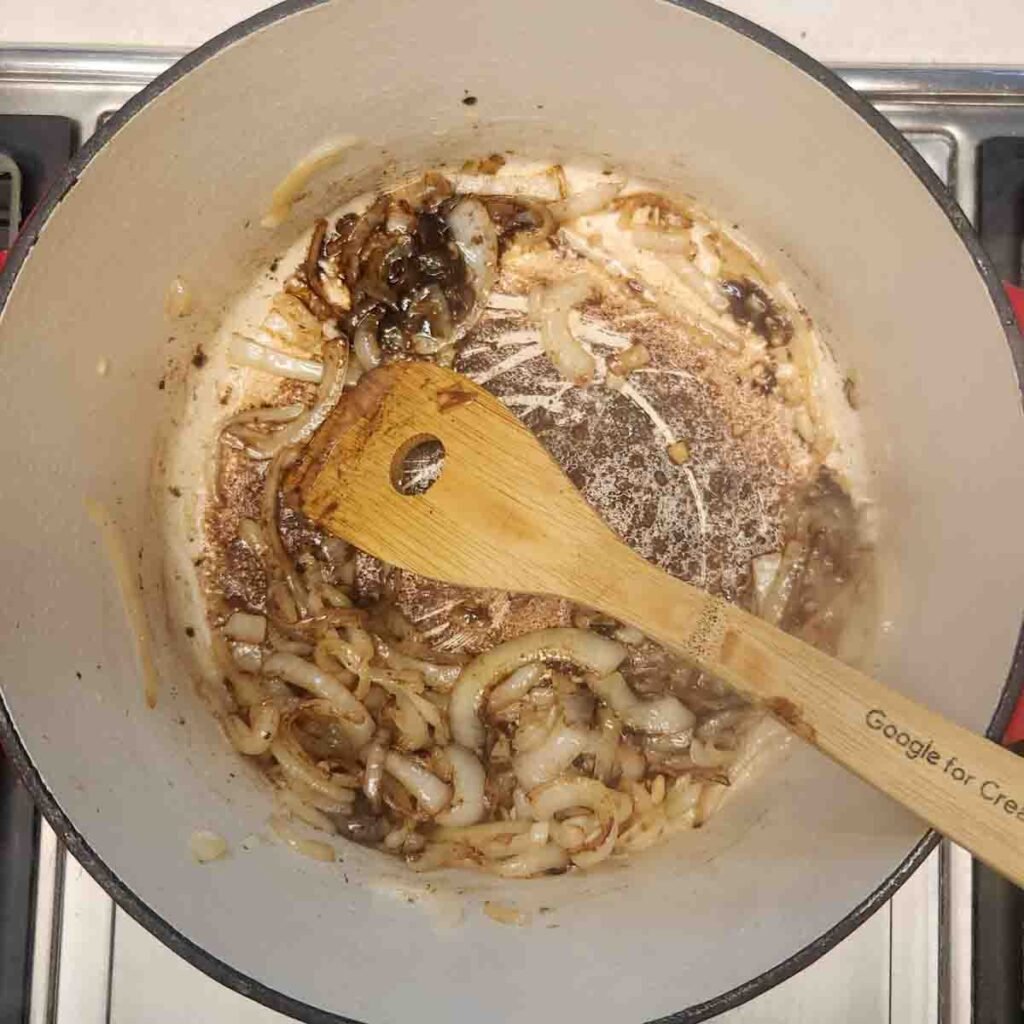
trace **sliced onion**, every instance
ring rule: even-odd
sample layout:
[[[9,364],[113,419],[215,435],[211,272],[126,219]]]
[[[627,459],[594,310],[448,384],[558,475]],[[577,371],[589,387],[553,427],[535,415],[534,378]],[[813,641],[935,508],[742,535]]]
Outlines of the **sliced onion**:
[[[356,144],[359,140],[354,136],[344,136],[322,144],[311,151],[291,169],[273,190],[269,207],[261,222],[261,226],[268,228],[278,228],[289,215],[293,203],[306,191],[311,178],[337,162],[347,149]]]
[[[606,783],[610,781],[617,762],[617,753],[621,737],[621,722],[611,709],[606,707],[599,707],[597,713],[598,738],[594,750],[595,760],[593,774],[600,781]]]
[[[263,440],[251,442],[249,447],[264,458],[270,458],[287,447],[304,443],[316,431],[336,405],[343,391],[348,360],[348,346],[342,341],[330,343],[325,349],[322,378],[313,405],[305,414],[295,418],[286,426],[269,435]]]
[[[595,780],[583,776],[550,782],[527,794],[537,820],[549,820],[559,813],[577,807],[587,808],[597,814],[608,813],[620,820],[625,821],[632,809],[632,801],[630,797],[609,788]]]
[[[332,835],[337,833],[337,828],[331,820],[324,812],[302,800],[300,796],[291,788],[279,790],[277,796],[282,806],[290,813],[311,827]]]
[[[723,767],[730,764],[736,757],[735,751],[719,749],[712,741],[704,741],[698,738],[694,738],[690,746],[690,756],[695,765],[708,768]]]
[[[352,600],[344,591],[330,583],[325,582],[321,582],[316,585],[316,590],[324,603],[334,608],[350,608],[354,607]]]
[[[729,786],[719,782],[711,781],[703,784],[695,813],[694,825],[698,826],[704,823],[715,812],[729,792]]]
[[[700,336],[735,353],[742,352],[747,338],[731,318],[720,312],[723,297],[718,290],[717,280],[707,280],[686,257],[667,254],[658,255],[609,239],[610,251],[574,230],[562,226],[558,234],[564,244],[615,278],[635,283],[638,279],[643,282],[642,295],[674,318],[678,317],[698,331]]]
[[[536,320],[542,315],[544,306],[568,310],[589,298],[593,292],[594,285],[592,279],[584,273],[580,273],[545,287],[532,290],[528,297],[528,314]]]
[[[324,371],[323,364],[317,361],[296,357],[238,334],[234,334],[229,345],[228,360],[235,365],[247,367],[290,379],[316,383],[322,379]]]
[[[231,646],[231,657],[235,665],[244,672],[251,673],[259,673],[262,667],[263,653],[259,645],[252,643],[236,643]]]
[[[359,782],[348,777],[330,774],[319,769],[295,741],[279,737],[271,744],[270,752],[286,776],[299,782],[315,792],[335,802],[346,802],[351,798],[346,795]]]
[[[556,220],[561,223],[599,212],[610,204],[623,188],[623,182],[609,180],[600,182],[589,188],[549,204],[548,208]]]
[[[554,779],[569,767],[575,759],[589,748],[589,735],[583,730],[563,725],[554,729],[543,743],[529,751],[518,754],[514,761],[514,769],[520,785],[528,791]]]
[[[165,300],[165,308],[168,315],[173,318],[179,318],[189,315],[192,311],[194,305],[192,292],[186,280],[179,276],[174,278],[169,287]]]
[[[315,791],[296,778],[287,779],[288,788],[305,804],[328,814],[338,815],[350,810],[355,798],[355,789],[343,789],[339,799],[333,799]]]
[[[585,690],[566,693],[559,696],[565,720],[568,725],[586,727],[592,721],[597,702],[593,694]]]
[[[357,656],[364,662],[368,662],[373,658],[375,651],[374,643],[369,633],[359,625],[352,623],[345,628],[350,643]]]
[[[334,847],[325,842],[304,838],[297,834],[289,821],[283,815],[273,815],[270,819],[270,825],[273,832],[287,845],[297,853],[315,860],[332,863],[338,858]]]
[[[277,675],[293,685],[312,693],[330,703],[339,712],[339,720],[346,734],[358,749],[371,739],[374,729],[374,723],[368,711],[338,679],[322,671],[313,664],[293,654],[275,653],[264,661],[263,672],[267,675]]]
[[[507,821],[497,821],[458,827],[439,827],[432,834],[432,838],[441,842],[452,842],[467,843],[479,848],[493,840],[508,836],[520,835],[529,832],[531,825],[530,821],[511,820]]]
[[[375,811],[379,811],[381,802],[380,789],[384,771],[385,758],[390,740],[390,734],[384,729],[380,729],[377,733],[369,746],[365,750],[365,763],[362,789],[371,806]]]
[[[669,819],[676,819],[695,811],[701,793],[702,783],[686,776],[680,776],[674,780],[668,790],[664,804],[666,813]]]
[[[649,700],[640,701],[626,713],[621,716],[625,725],[635,731],[653,735],[674,735],[686,732],[692,728],[695,722],[695,715],[675,697],[667,695]]]
[[[344,383],[346,388],[354,387],[359,381],[365,372],[357,359],[350,359],[347,365]]]
[[[650,362],[650,355],[646,346],[641,343],[637,343],[622,351],[615,353],[608,361],[608,372],[613,373],[618,377],[624,379],[634,370],[644,367]],[[625,630],[633,627],[621,627]],[[639,637],[642,641],[642,633]]]
[[[688,257],[671,254],[664,254],[664,262],[682,281],[693,292],[717,314],[728,313],[729,301],[722,292],[718,278],[713,276],[709,277],[698,268]],[[720,327],[728,327],[730,334],[735,334],[735,326],[725,324],[720,317],[713,321]]]
[[[380,644],[380,653],[385,662],[391,667],[398,670],[410,670],[420,673],[428,685],[438,690],[445,691],[451,688],[462,672],[462,665],[440,664],[413,657],[397,650],[387,644]]]
[[[785,612],[791,596],[803,575],[807,562],[807,549],[803,543],[797,540],[791,540],[785,547],[771,583],[761,602],[760,613],[765,620],[774,625],[779,624]]]
[[[284,608],[288,618],[294,621],[308,613],[308,599],[305,589],[294,564],[281,539],[279,527],[278,507],[281,478],[285,470],[290,467],[297,455],[296,449],[283,448],[272,457],[268,467],[261,497],[261,535],[267,546],[265,564],[268,576],[272,581],[268,591],[268,598],[276,598],[279,607]]]
[[[426,721],[409,698],[409,694],[399,691],[396,695],[395,703],[390,710],[390,718],[395,728],[396,734],[395,745],[400,750],[411,753],[426,748],[430,742],[430,732]]]
[[[515,834],[505,834],[494,837],[486,841],[477,841],[474,845],[484,856],[490,860],[500,859],[529,850],[534,844],[529,831]]]
[[[711,243],[710,239],[713,234],[717,235],[709,225],[702,223],[695,223],[692,228],[692,238],[696,248],[695,261],[696,268],[705,278],[717,280],[721,271],[721,258]]]
[[[545,172],[537,175],[491,175],[458,173],[451,176],[452,185],[457,192],[486,196],[509,196],[541,202],[561,199],[561,192],[558,179],[551,173]]]
[[[450,806],[435,818],[441,825],[458,827],[473,825],[483,817],[485,810],[484,794],[486,777],[484,769],[477,757],[469,750],[454,744],[446,747],[444,753],[452,769],[454,793]]]
[[[444,867],[479,867],[484,865],[484,857],[472,847],[462,843],[430,842],[420,856],[410,861],[410,865],[415,871],[422,872],[434,870]]]
[[[360,367],[363,371],[368,371],[380,365],[382,356],[377,337],[379,322],[378,317],[368,313],[359,323],[355,330],[353,337],[353,352]]]
[[[407,699],[422,717],[432,726],[437,729],[442,728],[443,724],[443,718],[438,708],[413,690],[396,675],[385,670],[370,667],[369,672],[370,681],[397,696]]]
[[[588,834],[594,835],[599,841],[603,840],[598,821],[592,814],[576,814],[563,821],[552,819],[546,822],[549,828],[549,833],[552,840],[565,850],[574,852],[582,849],[586,846]]]
[[[329,304],[337,310],[344,311],[350,310],[352,305],[352,298],[350,290],[332,271],[329,264],[325,261],[321,260],[318,266],[323,293]]]
[[[412,819],[408,819],[385,836],[383,843],[385,849],[394,852],[400,850],[405,844],[417,823]]]
[[[694,714],[678,699],[668,695],[647,700],[642,700],[636,696],[620,672],[615,672],[603,677],[588,677],[587,681],[597,696],[612,708],[627,728],[647,734],[668,735],[679,733],[693,728],[696,720]]]
[[[231,689],[238,704],[243,707],[255,705],[266,699],[267,693],[260,677],[239,669],[235,664],[228,644],[218,629],[210,632],[211,647],[218,667],[231,685]]]
[[[554,691],[547,687],[547,692],[543,694],[543,699],[551,702],[545,706],[529,708],[527,714],[523,715],[515,735],[515,748],[520,753],[532,751],[543,744],[557,727],[560,720],[560,711],[554,702]]]
[[[637,246],[655,252],[688,256],[694,251],[695,247],[688,231],[672,229],[662,229],[647,227],[634,227],[631,232],[633,240]]]
[[[248,725],[239,716],[231,715],[225,719],[225,727],[232,744],[240,753],[250,756],[258,756],[267,752],[279,729],[281,718],[279,709],[269,702],[265,702],[250,708]]]
[[[342,665],[344,669],[358,676],[364,672],[365,664],[364,659],[356,650],[353,645],[342,639],[335,629],[327,629],[317,645],[325,651]]]
[[[609,789],[595,779],[575,778],[549,782],[530,792],[529,799],[538,820],[550,820],[558,813],[577,807],[583,807],[593,811],[600,824],[595,837],[586,841],[586,848],[568,851],[573,863],[584,868],[591,867],[608,857],[613,850],[620,824],[626,820],[632,811],[632,799],[626,795]]]
[[[634,853],[648,848],[655,844],[662,836],[666,823],[666,814],[663,808],[655,807],[639,817],[625,829],[621,831],[615,843],[615,847],[617,851]]]
[[[281,424],[290,422],[303,414],[307,410],[304,405],[297,403],[282,407],[266,406],[244,410],[230,417],[221,428],[223,433],[237,440],[247,447],[263,442],[267,434],[254,429],[253,424]],[[250,454],[260,455],[254,448]],[[242,531],[240,526],[239,533],[241,538]]]
[[[483,913],[493,920],[504,925],[523,926],[529,923],[530,915],[520,910],[515,905],[489,900],[483,903]]]
[[[281,291],[272,299],[272,308],[277,315],[268,317],[264,325],[282,338],[286,342],[307,352],[315,351],[319,348],[323,335],[323,328],[321,322],[296,295]]]
[[[506,679],[491,690],[488,701],[488,705],[492,713],[497,713],[521,700],[540,680],[544,672],[544,666],[537,663],[531,663],[523,666],[512,673]]]
[[[623,780],[638,782],[643,778],[647,770],[647,764],[643,755],[629,743],[623,741],[619,743],[616,753],[616,764]]]
[[[234,640],[252,644],[262,644],[266,638],[267,626],[266,618],[262,615],[257,615],[236,611],[229,618],[223,628],[225,635]]]
[[[189,846],[191,854],[198,863],[207,863],[222,858],[228,852],[228,845],[225,839],[217,833],[207,830],[197,830],[190,835]]]
[[[561,376],[580,387],[593,381],[596,370],[596,360],[571,333],[569,326],[569,314],[573,305],[586,299],[592,292],[592,282],[584,275],[579,275],[564,282],[547,287],[539,286],[532,291],[529,298],[531,313],[540,325],[541,346]]]
[[[466,198],[461,200],[449,211],[446,221],[452,236],[466,263],[477,291],[485,297],[490,293],[497,275],[498,241],[496,228],[483,204],[476,199]]]
[[[621,626],[615,630],[614,635],[616,639],[625,644],[630,645],[637,645],[643,643],[645,639],[644,635],[640,630],[630,626]]]
[[[473,309],[463,319],[458,328],[457,337],[465,335],[475,323],[485,306],[497,278],[498,258],[498,237],[496,228],[485,206],[477,199],[463,198],[447,213],[446,222],[452,237],[464,259],[474,288],[475,300]]]
[[[682,204],[653,191],[642,191],[622,197],[615,202],[616,208],[620,211],[619,226],[628,229],[640,223],[656,225],[660,228],[681,230],[693,226],[693,213]]]
[[[542,845],[546,843],[550,836],[550,821],[536,822],[531,824],[530,831],[530,838],[532,842]]]
[[[419,807],[428,814],[434,815],[445,809],[452,800],[452,789],[417,761],[391,750],[385,757],[385,769],[393,777],[415,798]]]
[[[449,713],[453,736],[456,742],[471,750],[478,751],[483,747],[485,732],[478,715],[485,693],[497,682],[524,664],[551,658],[570,661],[586,671],[605,676],[619,666],[627,651],[620,644],[588,631],[565,627],[535,631],[499,645],[479,656],[464,668],[452,691]]]
[[[553,843],[548,843],[541,846],[535,844],[523,852],[497,861],[487,863],[486,869],[502,877],[511,878],[526,878],[565,871],[569,866],[569,856],[563,848]]]
[[[759,712],[749,707],[743,706],[723,709],[712,714],[701,722],[696,731],[697,738],[704,741],[712,740],[717,736],[726,732],[734,732],[741,726],[746,725],[759,716]]]
[[[629,686],[622,674],[616,671],[605,676],[588,679],[588,683],[598,697],[621,716],[630,710],[638,703],[639,699]]]
[[[585,869],[592,867],[608,858],[613,851],[619,836],[619,822],[604,819],[601,826],[596,835],[596,841],[590,840],[587,848],[569,855],[576,866]]]
[[[513,792],[513,806],[517,820],[530,823],[533,819],[533,811],[526,794],[518,785]]]

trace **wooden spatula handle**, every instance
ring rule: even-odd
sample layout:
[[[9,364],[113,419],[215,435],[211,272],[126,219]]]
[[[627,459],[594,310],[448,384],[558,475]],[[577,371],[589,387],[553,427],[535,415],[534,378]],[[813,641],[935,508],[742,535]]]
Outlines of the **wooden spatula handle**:
[[[663,573],[626,547],[591,509],[528,429],[484,389],[452,372],[426,363],[395,363],[370,373],[323,427],[289,477],[309,517],[383,561],[453,584],[557,595],[597,608],[633,625],[725,682],[763,702],[789,727],[1016,882],[1024,885],[1024,761],[764,622]],[[396,469],[412,444],[426,437],[439,439],[447,456],[440,478],[424,495],[400,495],[394,483]]]
[[[668,576],[629,552],[630,573],[624,578],[625,563],[616,567],[617,584],[600,595],[602,609],[635,625],[655,639],[739,690],[761,701],[791,729],[856,774],[910,808],[924,820],[1018,884],[1024,885],[1024,760],[983,737],[954,724],[903,695],[734,606]]]

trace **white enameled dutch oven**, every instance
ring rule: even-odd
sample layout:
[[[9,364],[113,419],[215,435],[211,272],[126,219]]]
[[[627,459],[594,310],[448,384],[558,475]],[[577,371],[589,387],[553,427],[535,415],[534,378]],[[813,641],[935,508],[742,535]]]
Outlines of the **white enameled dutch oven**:
[[[397,893],[424,880],[372,851],[348,846],[334,867],[297,857],[282,845],[242,840],[266,832],[268,798],[247,776],[196,696],[165,610],[162,535],[151,488],[164,436],[188,398],[186,365],[236,291],[322,211],[390,175],[503,149],[555,160],[591,157],[694,194],[738,223],[786,272],[845,366],[856,369],[882,516],[882,555],[891,592],[877,666],[879,676],[971,728],[998,732],[1020,684],[1017,658],[1024,577],[1024,454],[1017,339],[998,285],[962,214],[899,135],[831,73],[763,30],[702,1],[609,0],[587,3],[287,2],[234,28],[176,64],[112,119],[82,151],[25,229],[0,284],[0,527],[3,557],[0,733],[41,807],[68,846],[124,908],[176,951],[220,981],[304,1021],[680,1022],[702,1020],[751,997],[812,962],[886,901],[936,841],[915,818],[808,748],[755,781],[712,822],[612,871],[518,882],[463,876],[463,923],[451,926],[444,896],[409,903]],[[163,686],[155,710],[144,706],[133,640],[104,547],[84,508],[87,497],[104,502],[126,534],[137,566]],[[331,175],[318,177],[281,228],[259,226],[274,186],[310,150],[341,135],[357,137]],[[214,828],[231,842],[230,858],[200,866],[186,852],[194,829]],[[168,285],[179,274],[192,283],[197,312],[183,328],[164,312]],[[527,927],[503,927],[479,912],[486,898],[538,912]]]

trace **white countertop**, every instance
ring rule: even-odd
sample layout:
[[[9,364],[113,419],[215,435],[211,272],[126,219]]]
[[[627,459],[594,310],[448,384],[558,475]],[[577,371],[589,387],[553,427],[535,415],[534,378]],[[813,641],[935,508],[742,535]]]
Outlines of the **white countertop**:
[[[727,0],[724,6],[757,21],[826,62],[884,63],[1024,64],[1024,3],[1017,0],[840,0]],[[10,0],[3,0],[0,22],[0,43],[122,44],[173,47],[194,46],[269,4],[257,0]],[[601,0],[565,0],[582,4]]]

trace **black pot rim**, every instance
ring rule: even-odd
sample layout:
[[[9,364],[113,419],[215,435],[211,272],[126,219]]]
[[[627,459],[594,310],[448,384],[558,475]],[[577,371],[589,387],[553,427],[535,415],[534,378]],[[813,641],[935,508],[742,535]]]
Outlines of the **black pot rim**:
[[[351,1018],[316,1008],[268,986],[233,967],[191,941],[154,910],[116,875],[81,835],[47,787],[19,735],[10,712],[0,692],[0,741],[42,812],[62,842],[117,904],[173,951],[218,982],[273,1009],[311,1024],[363,1024]],[[703,0],[667,0],[676,6],[721,24],[776,54],[818,82],[871,126],[903,160],[943,210],[978,269],[1002,323],[1013,358],[1019,385],[1024,381],[1024,346],[1000,281],[965,214],[942,183],[896,128],[832,71],[776,35],[742,17]],[[330,0],[286,0],[233,26],[179,60],[121,108],[86,143],[29,218],[15,244],[0,280],[0,312],[5,304],[19,272],[47,220],[93,158],[118,131],[166,89],[230,45],[293,14],[322,5]],[[763,993],[813,963],[884,905],[924,860],[940,840],[931,829],[913,847],[897,868],[833,927],[793,955],[745,983],[704,1002],[663,1017],[648,1024],[696,1024],[731,1009]],[[985,735],[999,741],[1024,683],[1024,631],[1021,627],[1007,679]]]

